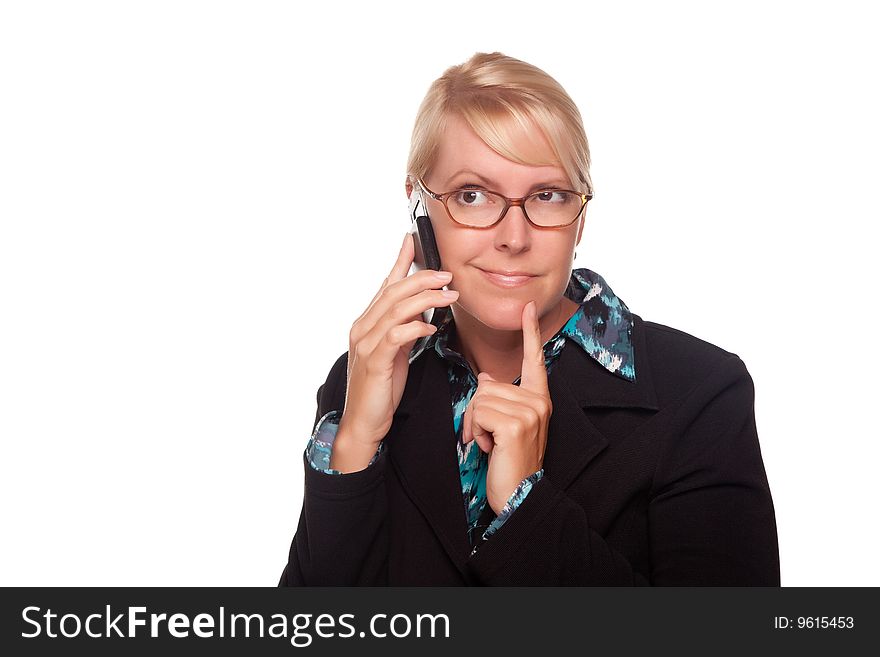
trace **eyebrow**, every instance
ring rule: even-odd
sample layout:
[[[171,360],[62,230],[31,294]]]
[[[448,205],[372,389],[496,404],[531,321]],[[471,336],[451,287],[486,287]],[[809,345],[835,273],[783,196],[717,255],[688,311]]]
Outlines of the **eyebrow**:
[[[464,175],[478,179],[489,187],[495,189],[499,186],[497,182],[490,179],[478,173],[466,169],[462,169],[453,174],[448,180],[447,186],[451,185],[453,180]],[[530,191],[532,190],[557,186],[561,188],[568,188],[568,181],[560,178],[549,180],[536,183],[531,186]]]

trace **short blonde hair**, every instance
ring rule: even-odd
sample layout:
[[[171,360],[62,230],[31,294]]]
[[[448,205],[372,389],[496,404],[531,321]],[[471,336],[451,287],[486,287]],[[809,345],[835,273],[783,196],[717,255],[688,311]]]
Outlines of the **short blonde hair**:
[[[592,193],[589,146],[579,110],[568,94],[556,80],[537,67],[498,52],[490,53],[477,53],[464,63],[450,67],[431,85],[418,111],[412,135],[407,171],[408,176],[425,178],[436,157],[449,115],[460,116],[488,146],[504,157],[518,163],[532,166],[559,165],[577,190]],[[539,129],[552,149],[553,161],[538,161],[514,150],[513,145],[516,131]]]

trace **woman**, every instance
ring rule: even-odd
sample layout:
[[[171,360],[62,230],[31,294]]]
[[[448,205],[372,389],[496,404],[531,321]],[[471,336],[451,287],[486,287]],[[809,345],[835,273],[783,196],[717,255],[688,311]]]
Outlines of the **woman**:
[[[417,113],[405,192],[422,196],[431,220],[444,270],[409,272],[414,256],[413,239],[408,233],[387,279],[351,329],[349,351],[337,360],[317,395],[316,427],[305,453],[304,504],[280,585],[779,585],[779,566],[774,510],[760,452],[754,418],[752,380],[736,355],[679,331],[640,319],[618,298],[602,277],[588,269],[571,270],[592,190],[588,144],[578,110],[561,86],[543,71],[502,54],[478,54],[435,81]],[[432,307],[446,313],[439,329],[421,319]]]

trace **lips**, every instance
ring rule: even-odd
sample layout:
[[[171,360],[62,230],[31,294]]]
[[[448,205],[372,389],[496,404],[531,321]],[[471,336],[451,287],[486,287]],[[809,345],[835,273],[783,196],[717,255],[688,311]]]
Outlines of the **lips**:
[[[479,269],[489,281],[498,286],[508,288],[521,286],[530,282],[536,276],[520,271],[494,271]]]

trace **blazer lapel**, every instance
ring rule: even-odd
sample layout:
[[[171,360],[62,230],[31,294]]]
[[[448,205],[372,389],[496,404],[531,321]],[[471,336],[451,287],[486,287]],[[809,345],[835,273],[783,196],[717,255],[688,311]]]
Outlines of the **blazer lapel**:
[[[452,406],[446,362],[435,352],[430,349],[411,365],[406,388],[395,416],[391,432],[387,438],[390,460],[406,490],[432,527],[445,550],[462,574],[467,577],[465,564],[470,552],[466,511],[462,495],[455,436],[452,417]]]
[[[595,407],[640,408],[659,410],[647,357],[643,323],[640,317],[635,314],[633,332],[636,381],[630,381],[608,370],[575,344],[567,344],[560,355],[560,359],[550,374],[548,382],[553,403],[548,442],[544,460],[545,475],[551,478],[557,487],[565,489],[608,444],[608,439],[586,418],[585,409]]]

